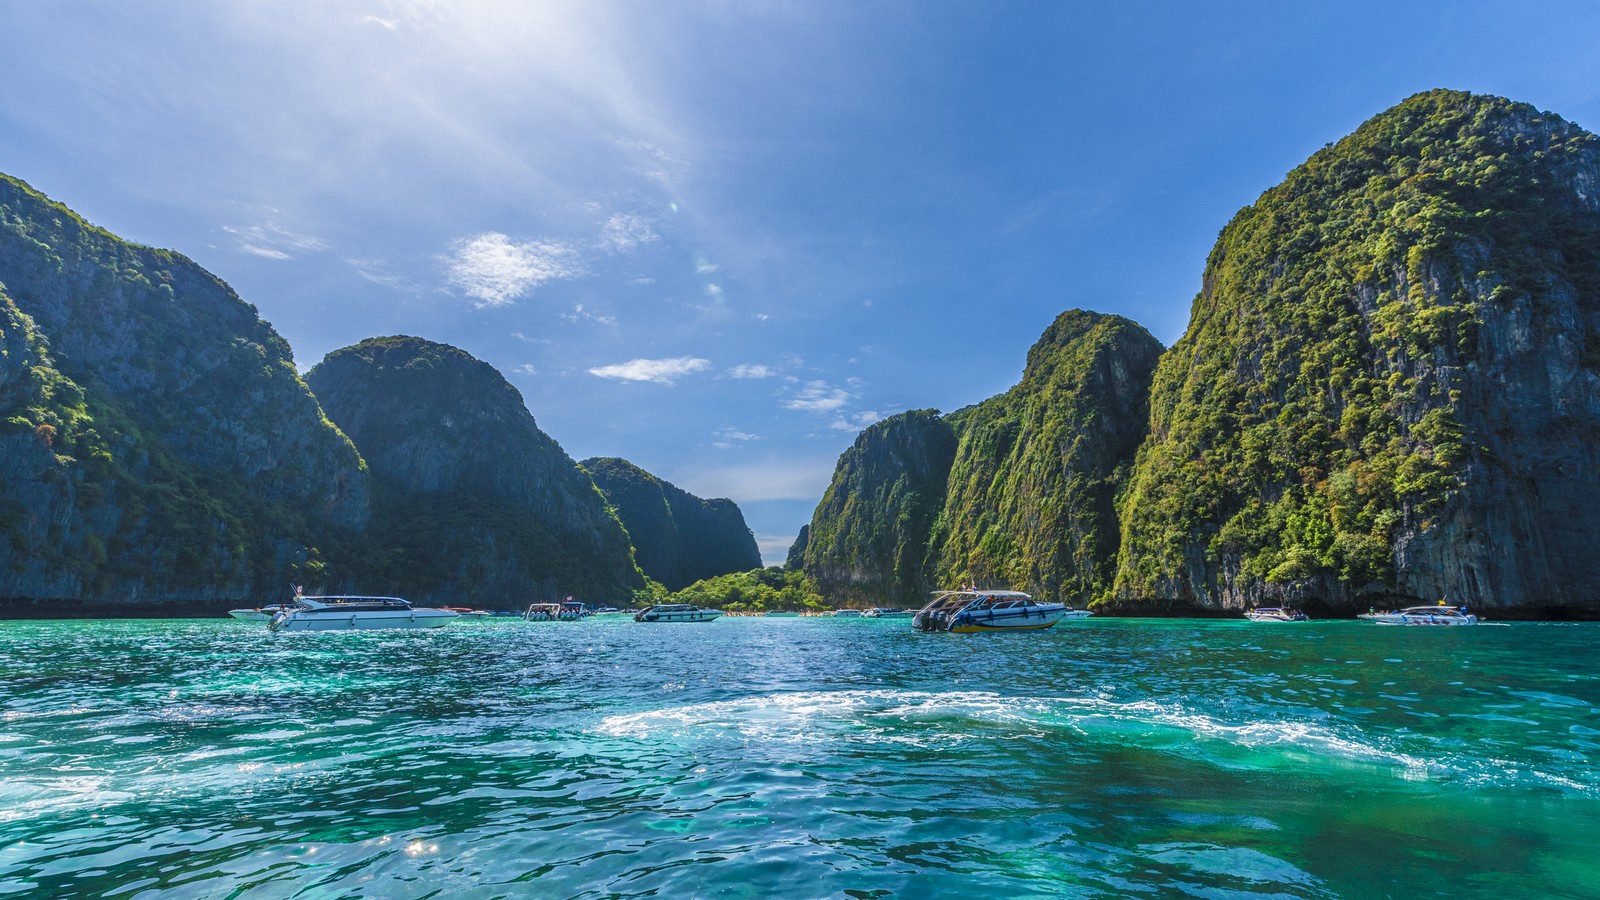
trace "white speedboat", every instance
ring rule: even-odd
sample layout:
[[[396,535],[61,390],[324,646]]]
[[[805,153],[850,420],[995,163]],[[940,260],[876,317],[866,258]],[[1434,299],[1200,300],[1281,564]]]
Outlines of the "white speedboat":
[[[910,618],[915,615],[915,611],[901,608],[872,608],[863,612],[862,615],[869,618]]]
[[[433,628],[443,626],[459,617],[457,613],[446,609],[418,608],[401,598],[348,595],[310,597],[297,594],[293,606],[271,616],[267,626],[273,631],[306,631]]]
[[[859,618],[864,616],[863,611],[856,609],[851,609],[847,608],[834,610],[831,614],[832,617],[847,618]]]
[[[1257,607],[1245,611],[1245,617],[1249,620],[1255,622],[1298,622],[1309,621],[1308,616],[1300,610],[1286,607]]]
[[[531,604],[523,614],[522,618],[529,621],[578,621],[592,614],[582,604],[570,602],[564,603],[541,603]]]
[[[1446,606],[1442,603],[1434,606],[1417,606],[1391,611],[1371,611],[1365,614],[1359,614],[1357,618],[1387,625],[1434,625],[1447,626],[1480,624],[1479,617],[1470,613],[1463,607]]]
[[[663,604],[652,606],[638,612],[634,618],[636,622],[701,622],[710,621],[721,615],[721,610],[703,608],[688,604]]]
[[[281,611],[286,611],[294,607],[280,604],[247,609],[237,609],[229,610],[229,615],[234,618],[245,621],[254,621],[263,622],[270,621],[275,614]]]
[[[1038,602],[1024,592],[1012,591],[963,590],[935,592],[933,600],[913,617],[913,626],[921,630],[966,633],[1019,630],[1038,630],[1048,628],[1064,619],[1082,619],[1094,615],[1089,611],[1071,609],[1062,604]]]

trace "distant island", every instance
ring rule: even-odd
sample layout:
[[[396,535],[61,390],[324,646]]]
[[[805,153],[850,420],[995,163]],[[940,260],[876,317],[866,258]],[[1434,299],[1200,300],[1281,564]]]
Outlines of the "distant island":
[[[832,483],[782,567],[764,569],[737,505],[699,499],[615,457],[575,462],[538,427],[519,394],[494,368],[453,347],[410,336],[377,337],[332,353],[301,379],[285,341],[224,283],[182,255],[123,242],[13,178],[0,175],[0,615],[187,613],[283,597],[291,583],[499,606],[574,596],[614,606],[668,598],[761,610],[830,604],[916,606],[931,589],[961,583],[1015,588],[1116,614],[1213,614],[1282,603],[1329,615],[1448,598],[1503,617],[1600,617],[1600,468],[1600,142],[1557,116],[1501,98],[1438,90],[1410,97],[1309,159],[1227,223],[1210,255],[1186,334],[1169,349],[1128,319],[1078,309],[1062,313],[1030,351],[1021,382],[1005,394],[949,414],[917,409],[869,426],[840,458]]]

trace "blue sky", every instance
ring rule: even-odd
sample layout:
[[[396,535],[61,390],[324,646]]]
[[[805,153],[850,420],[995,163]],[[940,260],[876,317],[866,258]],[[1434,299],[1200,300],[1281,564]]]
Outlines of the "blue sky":
[[[0,97],[0,166],[120,236],[184,252],[228,282],[291,342],[301,369],[366,336],[409,333],[453,344],[498,367],[522,393],[537,421],[575,457],[619,455],[695,493],[738,500],[770,561],[778,561],[825,488],[835,460],[865,424],[910,408],[956,409],[1003,391],[1018,380],[1027,348],[1059,311],[1076,307],[1128,315],[1168,345],[1182,334],[1210,244],[1230,216],[1317,149],[1410,94],[1439,86],[1505,95],[1600,128],[1600,7],[1592,4],[1291,4],[844,2],[353,2],[63,3],[0,4],[7,51]]]

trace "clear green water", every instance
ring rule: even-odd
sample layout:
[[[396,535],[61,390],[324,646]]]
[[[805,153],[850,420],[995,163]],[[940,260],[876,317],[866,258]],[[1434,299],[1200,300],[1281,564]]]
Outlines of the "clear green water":
[[[0,894],[135,897],[430,896],[1021,897],[1038,896],[1509,897],[1600,896],[1600,677],[1593,662],[1600,625],[1550,625],[1425,629],[1343,622],[1300,625],[1101,620],[1025,635],[921,635],[901,620],[724,619],[708,624],[482,622],[427,633],[269,634],[263,626],[225,621],[0,623]]]

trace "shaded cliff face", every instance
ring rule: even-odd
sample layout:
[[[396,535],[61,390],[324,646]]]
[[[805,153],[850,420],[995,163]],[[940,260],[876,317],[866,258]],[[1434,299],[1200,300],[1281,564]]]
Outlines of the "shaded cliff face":
[[[416,599],[508,606],[566,597],[615,604],[631,602],[633,590],[644,586],[624,531],[587,474],[536,424],[518,392],[492,367],[455,348],[412,337],[375,338],[330,354],[305,377],[331,417],[362,450],[378,487],[370,538],[377,549],[365,567],[369,590],[399,590]]]
[[[947,499],[932,543],[937,549],[933,581],[944,586],[968,583],[1017,589],[1082,606],[1111,589],[1119,537],[1114,501],[1146,430],[1148,394],[1152,373],[1163,348],[1144,328],[1122,317],[1075,310],[1061,314],[1031,349],[1021,382],[1009,391],[953,416],[961,436],[948,482]]]
[[[1310,159],[1228,224],[1211,255],[1187,334],[1160,363],[1151,396],[1151,428],[1125,505],[1117,600],[1135,608],[1171,603],[1214,608],[1283,600],[1348,609],[1376,603],[1447,598],[1497,610],[1544,614],[1593,605],[1600,578],[1597,453],[1600,424],[1600,155],[1595,137],[1555,116],[1497,98],[1437,90],[1411,98]]]
[[[928,543],[935,520],[943,506],[946,482],[957,446],[954,430],[933,410],[917,410],[890,417],[865,429],[839,459],[833,479],[808,525],[803,570],[826,600],[837,603],[874,603],[920,606],[930,585],[928,577]]]
[[[6,347],[0,391],[0,521],[0,596],[45,604],[110,603],[150,605],[282,595],[287,579],[321,577],[325,570],[317,547],[359,530],[369,515],[368,478],[354,447],[326,418],[296,372],[284,341],[225,285],[181,255],[127,243],[91,225],[16,180],[0,175],[0,343]]]
[[[640,570],[674,592],[698,581],[729,573],[750,571],[761,567],[759,549],[737,505],[727,499],[700,499],[619,458],[590,458],[581,463],[614,509],[629,533]]]

